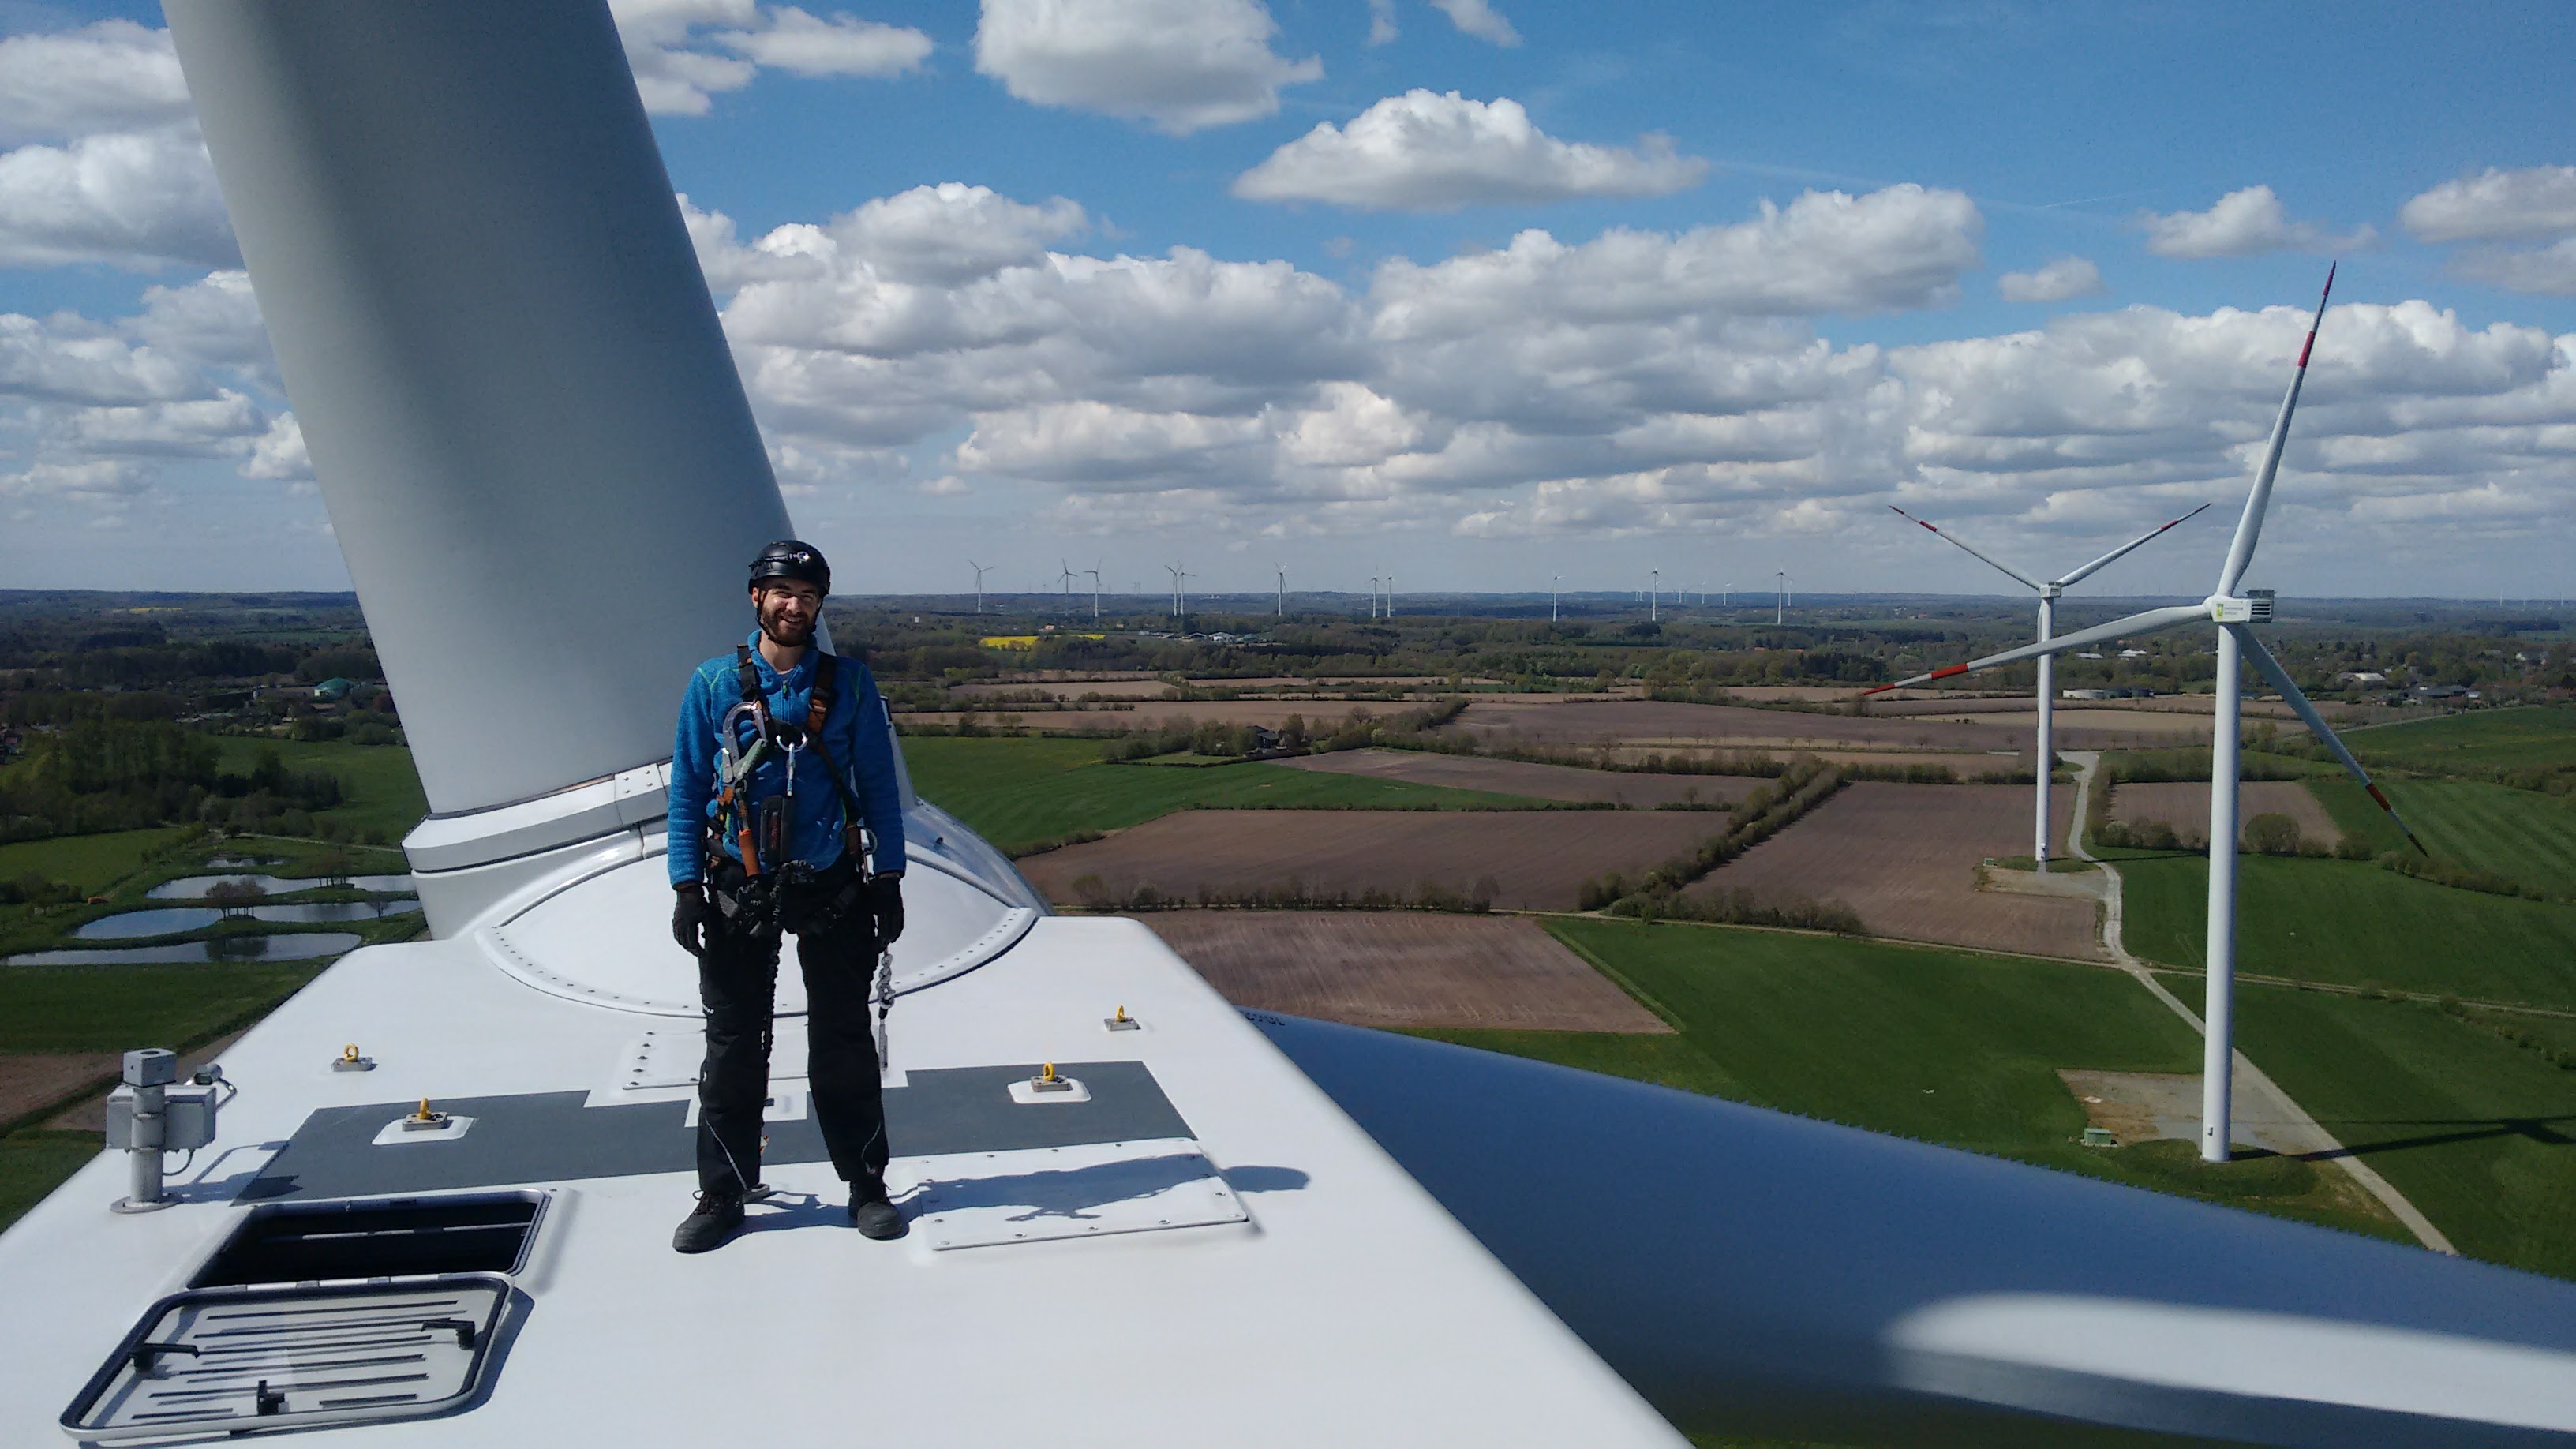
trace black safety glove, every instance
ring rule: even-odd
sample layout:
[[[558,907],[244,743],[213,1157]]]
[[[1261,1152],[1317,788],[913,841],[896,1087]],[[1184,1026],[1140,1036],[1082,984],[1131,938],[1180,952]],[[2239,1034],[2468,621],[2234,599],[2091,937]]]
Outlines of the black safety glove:
[[[868,906],[874,921],[877,938],[881,945],[890,945],[901,936],[904,926],[904,914],[901,896],[901,873],[874,875],[867,884]]]
[[[715,913],[702,886],[686,885],[677,888],[672,926],[674,936],[680,946],[692,956],[702,956],[708,932],[715,924]]]

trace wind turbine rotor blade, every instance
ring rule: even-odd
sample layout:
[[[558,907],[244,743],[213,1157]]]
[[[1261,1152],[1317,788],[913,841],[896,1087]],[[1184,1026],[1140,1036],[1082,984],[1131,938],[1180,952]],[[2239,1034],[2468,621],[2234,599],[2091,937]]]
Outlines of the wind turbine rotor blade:
[[[1927,521],[1917,518],[1894,505],[1888,505],[1893,512],[2012,578],[2035,591],[2042,590],[2042,585],[2011,568],[1996,561],[1964,542]]]
[[[2429,852],[2367,773],[2273,656],[2261,645],[2250,628],[2242,625],[2227,625],[2243,652],[2319,740],[2324,743],[2373,800],[2384,811],[2418,853],[2429,857]]]
[[[2209,607],[2197,604],[2164,607],[2133,614],[2106,624],[1985,657],[1862,691],[1863,696],[1914,686],[1967,673],[1981,671],[2048,655],[2055,655],[2113,639],[2156,632],[2187,623],[2210,621]]]
[[[2145,533],[2133,540],[2054,581],[2061,588],[2081,581],[2105,566],[2211,507],[2210,503],[2205,502],[2198,507]]]
[[[2264,461],[2249,495],[2215,591],[2219,595],[2233,595],[2249,565],[2262,525],[2295,408],[2301,392],[2317,332],[2331,291],[2336,266],[2330,264],[2329,272],[2268,443]]]

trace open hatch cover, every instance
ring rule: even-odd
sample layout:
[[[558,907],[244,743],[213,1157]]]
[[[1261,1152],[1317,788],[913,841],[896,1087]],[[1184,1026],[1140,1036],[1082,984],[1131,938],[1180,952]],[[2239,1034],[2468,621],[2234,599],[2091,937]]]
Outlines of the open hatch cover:
[[[448,1412],[474,1402],[489,1375],[493,1338],[512,1292],[506,1279],[491,1274],[462,1274],[405,1284],[361,1283],[321,1286],[191,1289],[155,1303],[61,1417],[64,1429],[83,1441],[113,1441],[211,1432],[234,1433],[419,1418]]]

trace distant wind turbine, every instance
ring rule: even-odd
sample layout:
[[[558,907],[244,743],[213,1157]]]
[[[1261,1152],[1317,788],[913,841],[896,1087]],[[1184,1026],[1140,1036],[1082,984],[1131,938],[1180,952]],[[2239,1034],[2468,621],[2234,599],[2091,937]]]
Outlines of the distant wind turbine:
[[[1562,576],[1551,574],[1551,623],[1559,622],[1559,599],[1558,586]]]
[[[2248,659],[2420,852],[2429,854],[2354,757],[2249,627],[2273,621],[2274,591],[2239,590],[2261,531],[2291,422],[2334,276],[2331,268],[2243,512],[2212,593],[2199,603],[2146,610],[2109,623],[1864,691],[1873,694],[2187,625],[2214,625],[2217,645],[2208,871],[2202,1157],[2210,1162],[2225,1162],[2231,1154],[2233,983],[2235,958],[2242,661]]]
[[[1093,585],[1094,623],[1098,622],[1101,616],[1100,590],[1102,567],[1096,566],[1083,572],[1085,576],[1091,579]],[[1105,565],[1105,558],[1099,562]]]
[[[2037,641],[2044,643],[2053,638],[2054,606],[2066,587],[2078,583],[2105,566],[2191,518],[2212,505],[2207,503],[2152,529],[2129,542],[2060,577],[2042,583],[2004,565],[1934,525],[1890,504],[1891,511],[2037,592]],[[2054,656],[2042,655],[2037,662],[2038,717],[2036,751],[2037,794],[2034,853],[2037,870],[2047,870],[2051,834],[2050,803],[2053,762]]]
[[[1650,622],[1659,622],[1660,580],[1660,568],[1650,570],[1650,589],[1649,593],[1650,615]]]
[[[1277,577],[1277,596],[1275,602],[1275,617],[1284,619],[1284,592],[1285,572],[1284,565],[1280,565],[1276,567]]]
[[[1070,584],[1082,575],[1070,569],[1068,563],[1060,557],[1060,572],[1058,580],[1063,596],[1066,615],[1071,616]]]
[[[984,611],[983,586],[984,576],[991,571],[991,567],[977,564],[970,559],[969,562],[975,573],[976,611],[980,616]]]
[[[1789,577],[1785,571],[1775,571],[1775,577],[1780,581],[1775,597],[1775,625],[1785,623],[1785,605],[1789,584]]]

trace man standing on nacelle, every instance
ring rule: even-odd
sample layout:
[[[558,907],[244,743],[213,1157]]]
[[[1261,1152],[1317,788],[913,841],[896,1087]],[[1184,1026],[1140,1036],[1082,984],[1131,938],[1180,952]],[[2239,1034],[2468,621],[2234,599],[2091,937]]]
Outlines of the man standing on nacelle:
[[[880,1063],[867,1018],[871,988],[890,998],[881,961],[903,926],[900,884],[906,857],[896,764],[881,695],[864,664],[813,647],[821,604],[831,585],[828,564],[811,545],[787,539],[768,545],[751,566],[749,587],[758,628],[735,653],[701,663],[687,685],[677,728],[669,796],[668,869],[676,892],[674,934],[699,962],[706,1031],[697,1149],[700,1190],[696,1207],[674,1233],[674,1249],[693,1254],[721,1245],[744,1221],[743,1200],[757,1183],[781,933],[794,932],[807,990],[811,1103],[834,1168],[851,1187],[850,1221],[870,1239],[899,1238],[904,1228],[882,1178],[889,1156],[880,1092]]]

